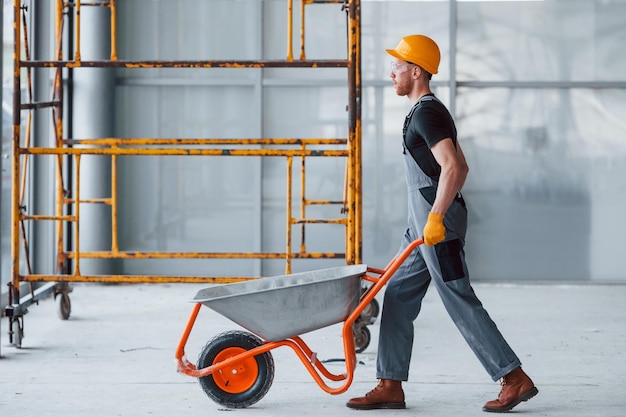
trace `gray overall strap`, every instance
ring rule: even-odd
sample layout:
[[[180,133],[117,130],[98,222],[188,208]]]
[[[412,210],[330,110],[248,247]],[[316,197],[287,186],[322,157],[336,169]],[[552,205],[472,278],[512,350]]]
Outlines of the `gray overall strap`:
[[[439,101],[435,96],[431,95],[425,95],[420,98],[413,106],[409,112],[407,116],[407,120],[411,120],[410,119],[415,111],[419,105],[420,104],[425,101]]]

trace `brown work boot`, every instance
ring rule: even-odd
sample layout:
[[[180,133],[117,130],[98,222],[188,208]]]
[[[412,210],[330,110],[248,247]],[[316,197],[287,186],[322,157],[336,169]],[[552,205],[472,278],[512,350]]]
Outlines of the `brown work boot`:
[[[346,405],[350,408],[362,410],[379,409],[402,409],[406,408],[404,400],[404,393],[401,385],[401,381],[389,380],[381,379],[376,387],[362,397],[354,398],[350,399]]]
[[[482,410],[486,412],[508,412],[521,402],[529,400],[537,394],[538,390],[534,385],[533,381],[523,372],[520,366],[505,376],[501,382],[501,390],[497,399],[486,403]]]

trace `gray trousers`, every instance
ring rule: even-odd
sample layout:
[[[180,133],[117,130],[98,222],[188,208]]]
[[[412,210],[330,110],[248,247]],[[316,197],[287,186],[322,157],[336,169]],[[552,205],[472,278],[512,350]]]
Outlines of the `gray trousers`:
[[[407,381],[414,337],[414,328],[413,323],[420,311],[423,298],[432,280],[449,315],[487,372],[495,382],[522,364],[505,340],[475,294],[470,284],[461,244],[456,244],[446,253],[444,243],[432,247],[421,245],[408,257],[389,281],[385,293],[381,318],[377,365],[377,378]],[[448,271],[442,271],[449,259],[445,259],[451,251],[463,273],[461,278]],[[409,227],[404,236],[401,250],[416,238]]]

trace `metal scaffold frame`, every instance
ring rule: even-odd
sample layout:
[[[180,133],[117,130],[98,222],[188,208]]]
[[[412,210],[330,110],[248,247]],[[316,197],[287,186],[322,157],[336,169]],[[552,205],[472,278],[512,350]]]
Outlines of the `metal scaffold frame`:
[[[291,273],[292,259],[345,258],[346,264],[361,263],[361,214],[362,210],[361,161],[361,113],[360,0],[300,0],[300,59],[293,58],[293,0],[288,0],[288,52],[285,60],[130,61],[117,59],[116,0],[97,2],[56,0],[55,27],[56,40],[53,60],[31,60],[29,48],[27,11],[20,0],[14,0],[14,51],[12,144],[11,255],[12,260],[9,302],[5,311],[10,323],[9,333],[11,343],[19,347],[23,334],[23,317],[28,306],[51,293],[56,297],[60,318],[69,318],[70,282],[160,283],[226,283],[258,278],[254,277],[219,277],[132,275],[86,275],[81,273],[81,259],[196,259],[219,258],[246,259],[285,259],[285,273]],[[193,139],[115,138],[86,139],[67,137],[63,129],[64,90],[72,80],[63,79],[63,69],[88,68],[346,68],[348,75],[348,138],[269,138],[235,139],[199,138]],[[280,157],[286,160],[286,252],[263,253],[133,252],[120,250],[118,243],[118,214],[117,161],[123,155],[176,156],[213,156]],[[305,56],[304,7],[314,4],[339,4],[346,13],[347,59],[309,60]],[[335,201],[310,199],[305,194],[306,158],[345,157],[346,164],[343,200]],[[111,59],[98,61],[81,61],[80,6],[105,6],[111,10]],[[51,215],[31,213],[25,203],[29,185],[29,160],[37,154],[54,158],[55,194],[55,213]],[[106,251],[82,251],[79,244],[81,208],[85,204],[102,204],[111,206],[111,249]],[[27,229],[27,222],[54,222],[56,271],[51,274],[32,273]],[[106,198],[86,199],[80,193],[80,176],[81,158],[87,155],[104,155],[111,159],[111,196]],[[305,226],[313,224],[337,224],[345,226],[345,253],[306,251]],[[54,145],[47,147],[33,145],[31,126],[34,112],[41,109],[52,110]],[[54,72],[51,101],[33,101],[32,70],[48,68]],[[331,219],[307,218],[306,206],[331,204],[341,206],[342,217]],[[300,210],[298,217],[293,215],[293,163],[300,157]],[[73,58],[64,57],[63,45],[64,23],[69,15],[74,21],[71,43],[75,49]],[[299,226],[301,234],[299,250],[292,249],[292,231]],[[26,73],[26,101],[22,97],[22,70]],[[20,298],[20,286],[29,285],[29,294]],[[27,113],[24,133],[21,128],[23,112]],[[69,170],[73,179],[66,179]],[[33,283],[44,283],[37,288]]]

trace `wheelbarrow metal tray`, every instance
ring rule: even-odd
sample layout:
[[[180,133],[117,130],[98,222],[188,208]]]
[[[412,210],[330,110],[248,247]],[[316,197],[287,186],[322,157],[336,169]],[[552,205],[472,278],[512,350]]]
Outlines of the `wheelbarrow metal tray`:
[[[266,278],[243,282],[213,286],[198,291],[192,301],[203,304],[267,341],[279,341],[344,321],[358,305],[361,293],[361,276],[367,271],[367,265],[359,264]]]

